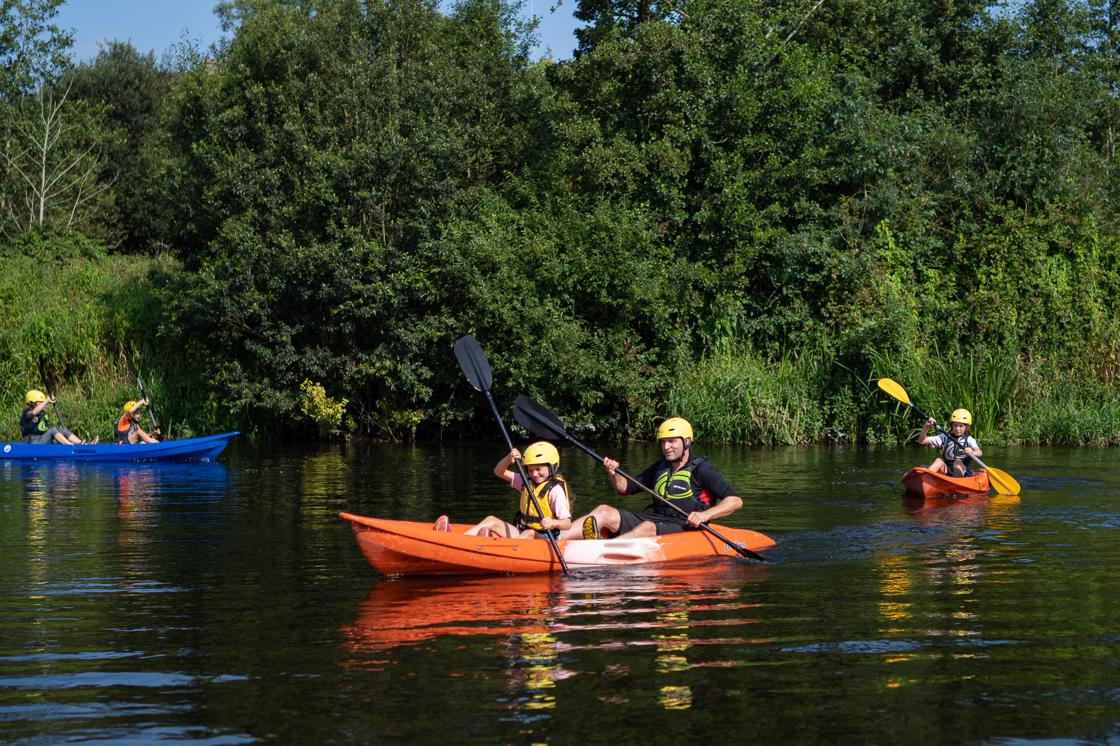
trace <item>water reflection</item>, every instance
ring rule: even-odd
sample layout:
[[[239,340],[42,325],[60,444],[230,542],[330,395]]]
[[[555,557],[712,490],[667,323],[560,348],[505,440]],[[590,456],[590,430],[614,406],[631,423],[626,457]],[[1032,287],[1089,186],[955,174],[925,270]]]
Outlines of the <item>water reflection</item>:
[[[1018,523],[1019,497],[979,495],[924,499],[902,498],[906,512],[928,541],[915,552],[904,551],[901,547],[876,554],[875,563],[879,580],[878,610],[882,623],[885,686],[891,689],[918,682],[903,672],[921,658],[967,658],[982,655],[970,647],[936,654],[925,652],[922,640],[981,640],[984,635],[981,595],[990,590],[991,578],[1008,571],[1020,544],[1015,535],[1023,529]],[[941,600],[936,604],[927,603],[931,597]]]
[[[746,586],[765,580],[767,568],[727,561],[672,568],[591,572],[568,577],[545,575],[384,580],[376,583],[359,606],[356,620],[341,629],[345,651],[344,668],[360,670],[381,670],[407,664],[414,650],[428,654],[446,653],[449,645],[476,647],[489,638],[489,648],[499,656],[506,680],[506,701],[513,718],[531,718],[558,707],[558,683],[588,671],[587,658],[595,659],[602,675],[631,677],[629,668],[619,668],[619,655],[611,654],[607,665],[605,651],[624,649],[641,659],[654,676],[636,678],[666,711],[688,709],[693,705],[692,672],[697,667],[731,667],[734,660],[690,660],[697,646],[739,645],[760,642],[740,636],[755,620],[758,604],[742,600]],[[634,691],[618,698],[622,703],[642,694]]]

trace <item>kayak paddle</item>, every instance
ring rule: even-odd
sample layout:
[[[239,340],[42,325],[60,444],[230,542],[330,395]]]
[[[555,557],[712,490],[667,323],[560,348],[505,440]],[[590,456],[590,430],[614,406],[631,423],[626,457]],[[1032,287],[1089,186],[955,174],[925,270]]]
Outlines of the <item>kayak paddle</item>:
[[[60,429],[66,429],[64,422],[59,409],[56,402],[52,402],[52,407],[58,421]]]
[[[150,421],[153,431],[152,436],[162,441],[159,424],[154,414],[154,409],[150,399],[146,393],[141,378],[137,372],[136,377],[137,385],[143,399],[148,401],[147,407]]]
[[[472,335],[465,335],[454,344],[454,353],[469,384],[484,395],[491,408],[509,450],[513,450],[513,444],[490,390],[492,382],[492,371],[483,351]],[[517,460],[515,464],[529,498],[537,512],[542,517],[544,513],[533,491],[531,482],[521,461]],[[545,530],[545,535],[562,568],[565,575],[569,574],[569,570],[551,531]]]
[[[56,402],[52,402],[52,407],[59,424],[59,428],[66,431],[66,427],[61,414]],[[84,439],[82,442],[85,443]]]
[[[564,439],[585,452],[601,464],[604,460],[602,456],[570,435],[564,425],[554,413],[523,395],[519,395],[515,402],[515,419],[524,427],[538,436],[553,439]],[[722,536],[705,522],[698,526],[712,535],[745,558],[762,562],[771,562],[767,558]],[[663,504],[669,507],[686,518],[689,514],[618,467],[616,472]]]
[[[1000,494],[1011,495],[1018,495],[1021,489],[1019,483],[1007,473],[987,465],[976,456],[970,456],[973,460],[988,472],[992,484]],[[911,402],[905,390],[896,382],[888,378],[880,378],[878,382],[878,387],[889,395],[908,406],[921,417],[923,421],[928,421],[929,417],[919,408]],[[935,428],[943,435],[949,435],[938,423]]]

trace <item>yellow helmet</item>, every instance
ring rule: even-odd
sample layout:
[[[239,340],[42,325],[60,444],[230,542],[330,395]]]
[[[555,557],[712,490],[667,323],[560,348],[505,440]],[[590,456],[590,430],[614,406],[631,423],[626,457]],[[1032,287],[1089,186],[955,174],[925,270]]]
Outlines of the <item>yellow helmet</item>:
[[[972,425],[972,415],[968,410],[961,408],[953,411],[950,418],[950,423],[959,423],[967,425]]]
[[[35,404],[43,402],[47,399],[45,395],[41,390],[30,390],[26,392],[25,400],[27,404]]]
[[[683,438],[689,440],[693,440],[693,431],[692,427],[688,421],[679,417],[672,417],[662,422],[658,428],[656,434],[656,439],[660,440],[668,438]]]
[[[134,401],[130,400],[123,405],[122,410],[123,414],[129,414],[132,409],[137,403]]]
[[[522,452],[522,463],[527,466],[540,465],[549,465],[554,468],[558,468],[560,463],[560,458],[558,450],[550,443],[543,441],[539,441],[531,444]]]

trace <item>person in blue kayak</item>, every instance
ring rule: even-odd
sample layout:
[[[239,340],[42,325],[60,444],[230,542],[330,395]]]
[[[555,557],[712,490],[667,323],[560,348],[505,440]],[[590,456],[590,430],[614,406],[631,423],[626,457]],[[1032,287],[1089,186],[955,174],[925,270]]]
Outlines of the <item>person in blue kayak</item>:
[[[20,429],[25,443],[73,445],[84,444],[83,440],[64,427],[52,427],[49,423],[45,409],[48,404],[55,404],[56,400],[54,396],[49,396],[40,390],[34,389],[27,392],[25,397],[26,405],[20,419]]]
[[[143,430],[139,424],[139,413],[142,408],[149,404],[148,398],[137,401],[127,401],[122,408],[122,414],[117,421],[114,428],[114,444],[134,444],[138,442],[153,443],[158,442],[157,438]]]
[[[972,456],[982,457],[983,453],[977,442],[969,433],[972,422],[972,415],[968,410],[962,408],[952,411],[950,418],[950,428],[947,434],[928,435],[929,430],[937,424],[936,420],[931,416],[924,425],[917,439],[918,445],[927,445],[941,450],[941,456],[935,459],[927,468],[932,471],[956,477],[964,477],[972,474]]]
[[[540,441],[529,445],[523,453],[515,448],[496,464],[493,473],[520,493],[519,509],[512,523],[491,515],[466,531],[464,535],[494,536],[508,538],[546,538],[546,530],[554,535],[571,527],[571,496],[566,480],[559,472],[560,460],[559,452],[551,443]],[[521,461],[532,484],[533,494],[543,514],[538,513],[519,474],[509,468],[517,460]],[[450,521],[446,515],[441,515],[433,527],[438,531],[450,531]]]
[[[687,513],[687,519],[657,500],[642,513],[603,504],[576,520],[573,528],[561,535],[566,539],[590,539],[624,537],[645,537],[698,529],[701,524],[730,515],[741,508],[742,500],[724,477],[704,457],[692,455],[693,429],[688,421],[677,416],[663,421],[655,433],[663,457],[636,477],[637,481],[649,488]],[[642,490],[617,473],[618,461],[604,457],[603,463],[615,491],[621,495],[634,494]]]

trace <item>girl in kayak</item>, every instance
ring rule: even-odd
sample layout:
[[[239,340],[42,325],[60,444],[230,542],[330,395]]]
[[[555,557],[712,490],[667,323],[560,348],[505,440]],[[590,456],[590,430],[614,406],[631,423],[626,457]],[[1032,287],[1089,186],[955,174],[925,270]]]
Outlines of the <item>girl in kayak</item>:
[[[941,450],[941,456],[928,466],[930,471],[947,474],[956,477],[962,477],[972,475],[972,456],[982,456],[983,454],[977,442],[969,433],[972,422],[972,415],[967,409],[956,409],[951,413],[949,433],[928,436],[928,431],[937,424],[934,418],[930,417],[923,427],[917,441],[919,445],[927,445]]]
[[[554,536],[571,527],[571,497],[566,481],[559,471],[560,458],[557,449],[550,443],[539,441],[527,447],[524,454],[515,447],[494,467],[494,474],[508,483],[520,493],[519,509],[512,523],[491,515],[466,531],[464,535],[495,536],[509,538],[546,538],[546,530]],[[521,475],[509,468],[515,460],[521,460],[531,482],[534,497],[544,516],[538,512],[522,482]],[[446,532],[450,530],[450,522],[445,514],[436,519],[434,530]]]

